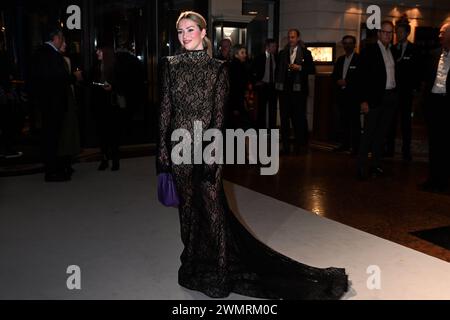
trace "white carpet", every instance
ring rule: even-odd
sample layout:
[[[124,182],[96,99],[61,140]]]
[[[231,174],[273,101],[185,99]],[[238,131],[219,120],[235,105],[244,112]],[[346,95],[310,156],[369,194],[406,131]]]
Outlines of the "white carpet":
[[[153,157],[123,160],[121,172],[97,172],[95,163],[77,165],[73,182],[60,184],[45,184],[41,175],[7,178],[0,179],[0,299],[208,299],[203,294],[184,289],[177,284],[177,273],[182,246],[179,234],[178,210],[161,207],[156,200],[156,181]],[[450,264],[443,261],[318,216],[306,211],[230,183],[226,183],[227,194],[232,205],[255,235],[275,249],[303,263],[321,267],[333,266],[346,268],[353,287],[344,299],[450,299]],[[69,265],[78,265],[81,269],[81,291],[71,291],[66,288],[66,270]],[[378,265],[381,271],[381,290],[368,290],[366,283],[369,276],[366,272],[369,265]],[[229,299],[248,299],[234,294]]]

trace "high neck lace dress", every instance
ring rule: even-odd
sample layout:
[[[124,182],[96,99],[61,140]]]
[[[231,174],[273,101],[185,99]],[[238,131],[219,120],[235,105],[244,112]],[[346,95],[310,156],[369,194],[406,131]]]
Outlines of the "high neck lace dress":
[[[340,299],[347,290],[348,280],[344,269],[332,268],[321,269],[302,264],[273,250],[255,238],[240,222],[229,208],[222,183],[222,165],[190,164],[175,165],[171,161],[171,149],[180,142],[171,142],[171,134],[176,129],[182,128],[187,130],[194,140],[194,121],[202,121],[204,130],[211,128],[223,129],[225,107],[229,89],[227,68],[221,61],[210,58],[205,51],[190,51],[174,56],[166,57],[161,60],[159,131],[158,151],[156,164],[158,173],[168,172],[172,173],[180,198],[179,214],[181,229],[181,236],[184,247],[181,257],[181,266],[178,273],[178,283],[185,288],[202,292],[211,298],[226,298],[231,292],[252,297],[271,299]]]

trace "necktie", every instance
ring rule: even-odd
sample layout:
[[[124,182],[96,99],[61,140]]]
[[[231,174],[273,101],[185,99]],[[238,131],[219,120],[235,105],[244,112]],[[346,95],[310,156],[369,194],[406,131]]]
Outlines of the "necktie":
[[[272,84],[274,82],[274,78],[273,63],[273,57],[271,53],[270,56],[270,62],[269,66],[270,70],[269,72],[270,78],[269,82]]]

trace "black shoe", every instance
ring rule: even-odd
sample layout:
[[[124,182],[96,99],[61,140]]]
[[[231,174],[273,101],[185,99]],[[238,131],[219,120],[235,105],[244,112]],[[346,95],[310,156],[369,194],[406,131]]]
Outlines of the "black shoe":
[[[109,167],[109,163],[108,160],[102,160],[98,168],[98,171],[104,171]]]
[[[112,166],[111,171],[119,171],[120,169],[120,164],[119,160],[113,160],[113,162]]]
[[[371,173],[372,177],[376,178],[379,177],[383,176],[384,175],[384,171],[383,169],[379,167],[376,167],[371,169]]]
[[[70,177],[67,174],[63,173],[51,173],[53,174],[47,173],[45,176],[45,181],[48,182],[63,182],[70,181]]]

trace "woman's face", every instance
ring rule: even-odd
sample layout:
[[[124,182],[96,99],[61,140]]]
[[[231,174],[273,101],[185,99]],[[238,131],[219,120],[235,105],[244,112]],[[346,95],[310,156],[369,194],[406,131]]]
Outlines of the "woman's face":
[[[60,50],[62,53],[65,53],[67,48],[67,45],[64,39],[61,45]]]
[[[103,60],[103,51],[101,49],[97,49],[96,53],[97,57],[98,60],[101,61]]]
[[[239,61],[244,62],[246,61],[247,57],[247,52],[245,48],[240,49],[238,52],[237,52],[235,56]]]
[[[206,35],[206,29],[201,30],[195,22],[189,19],[183,19],[179,22],[178,29],[178,38],[181,44],[185,49],[189,51],[198,50],[204,50],[203,43],[203,39]]]

